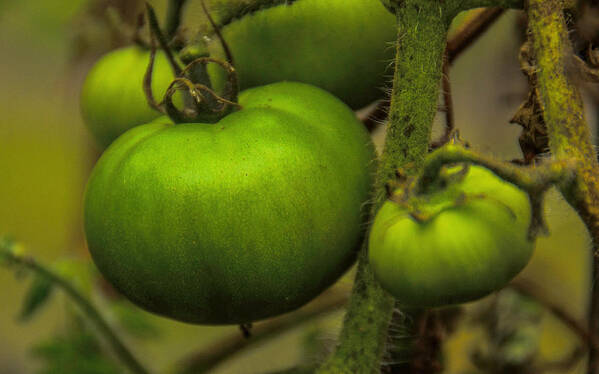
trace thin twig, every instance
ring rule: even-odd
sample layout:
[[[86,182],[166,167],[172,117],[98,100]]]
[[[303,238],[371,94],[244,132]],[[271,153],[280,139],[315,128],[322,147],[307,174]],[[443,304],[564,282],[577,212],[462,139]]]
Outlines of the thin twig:
[[[162,32],[159,25],[155,12],[152,6],[146,1],[146,7],[150,28],[152,35],[154,35],[158,41],[161,48],[165,53],[176,77],[180,76],[180,74],[182,69],[174,57],[168,45],[168,41],[165,36]]]
[[[511,288],[524,295],[531,297],[541,304],[565,325],[578,336],[585,345],[599,351],[599,338],[588,331],[587,327],[559,305],[545,295],[539,288],[539,287],[529,282],[518,280],[510,284],[510,288]]]
[[[76,305],[77,304],[90,321],[97,327],[99,333],[106,338],[116,355],[133,373],[140,374],[147,374],[149,373],[135,357],[116,334],[111,327],[98,311],[95,306],[65,279],[38,262],[33,258],[20,255],[14,253],[8,248],[2,246],[0,249],[0,261],[3,257],[10,263],[20,265],[25,267],[44,277],[64,291]]]
[[[212,17],[205,3],[205,0],[201,0],[200,2],[203,10],[215,33],[219,39],[220,42],[226,57],[229,64],[234,65],[233,56],[228,45],[221,32],[219,27]]]
[[[450,64],[465,50],[485,32],[504,12],[504,9],[498,8],[484,8],[475,12],[479,12],[476,16],[464,23],[450,40],[448,40],[447,47],[447,58]]]
[[[299,325],[323,314],[331,312],[342,307],[347,302],[348,297],[345,293],[329,291],[314,303],[310,304],[294,313],[289,314],[263,322],[254,324],[251,330],[251,337],[246,338],[237,333],[232,334],[212,344],[206,349],[196,353],[180,362],[180,368],[177,372],[183,374],[197,374],[207,372],[233,355],[251,346],[274,337]]]
[[[142,85],[146,100],[149,106],[154,109],[158,111],[163,112],[161,104],[156,101],[153,94],[152,85],[152,78],[155,60],[156,54],[156,49],[155,40],[152,36],[151,40],[150,57],[148,65],[145,72]]]
[[[599,260],[597,256],[599,249],[599,165],[585,118],[582,99],[573,70],[572,57],[574,53],[564,15],[564,7],[569,4],[559,0],[529,0],[527,10],[532,50],[536,67],[537,88],[549,139],[549,145],[552,156],[556,159],[572,158],[579,161],[577,171],[578,178],[572,183],[560,186],[560,191],[567,201],[578,213],[590,233],[594,253],[593,266],[593,280],[599,273]],[[599,287],[592,287],[589,317],[589,332],[594,335],[599,333]],[[591,349],[589,356],[588,374],[599,374],[599,350]]]
[[[167,11],[167,15],[165,29],[165,34],[168,40],[171,40],[175,35],[181,23],[182,11],[185,4],[186,0],[169,0],[168,5]]]
[[[449,142],[455,127],[454,120],[454,112],[452,95],[450,77],[450,63],[447,54],[447,50],[446,48],[443,65],[442,87],[445,117],[445,126],[443,135],[436,141],[431,144],[431,148],[437,148]]]

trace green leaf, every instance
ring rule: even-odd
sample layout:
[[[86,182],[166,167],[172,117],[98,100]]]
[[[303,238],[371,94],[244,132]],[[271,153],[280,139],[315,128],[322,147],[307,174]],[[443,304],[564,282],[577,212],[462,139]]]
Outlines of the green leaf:
[[[118,301],[111,305],[111,309],[118,319],[120,326],[126,330],[130,334],[135,337],[145,339],[152,338],[156,338],[161,335],[160,331],[151,321],[146,312],[144,312],[127,301],[124,300]]]
[[[23,322],[30,320],[33,315],[42,307],[44,306],[51,296],[54,286],[52,282],[47,277],[36,274],[26,295],[25,296],[19,316],[19,320]]]
[[[104,355],[98,342],[92,334],[83,330],[75,330],[66,335],[58,335],[45,342],[39,344],[32,349],[32,355],[42,362],[41,368],[35,374],[122,374],[123,370],[117,366],[118,365]]]
[[[15,255],[20,255],[23,251],[23,247],[15,242],[11,237],[0,236],[0,266],[8,266],[13,265]]]

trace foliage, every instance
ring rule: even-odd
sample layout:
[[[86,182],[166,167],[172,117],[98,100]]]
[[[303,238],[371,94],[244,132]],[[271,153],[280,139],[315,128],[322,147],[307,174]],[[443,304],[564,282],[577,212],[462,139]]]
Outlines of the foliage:
[[[76,329],[64,334],[59,334],[44,342],[42,342],[33,347],[31,353],[33,357],[41,361],[42,365],[40,369],[35,372],[39,374],[120,374],[122,371],[119,366],[107,357],[93,333],[85,330]]]

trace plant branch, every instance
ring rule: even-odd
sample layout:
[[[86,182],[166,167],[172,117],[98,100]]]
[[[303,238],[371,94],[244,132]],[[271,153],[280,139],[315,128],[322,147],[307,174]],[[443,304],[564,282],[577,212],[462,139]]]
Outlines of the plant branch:
[[[599,350],[599,339],[596,335],[590,334],[586,326],[581,323],[568,312],[559,305],[544,295],[535,285],[525,281],[519,280],[510,284],[510,287],[520,293],[533,298],[548,310],[558,319],[580,338],[581,341],[588,347],[595,350]]]
[[[443,135],[436,141],[431,144],[431,148],[437,148],[449,142],[455,128],[454,119],[455,121],[454,114],[453,102],[450,78],[450,63],[448,59],[448,49],[446,48],[443,64],[442,89],[444,105],[443,109],[445,113],[445,126]]]
[[[461,11],[478,8],[490,8],[494,7],[506,9],[523,9],[524,5],[524,0],[457,0],[448,5],[447,9],[450,11],[453,16],[457,15]]]
[[[216,23],[210,13],[206,4],[205,0],[201,0],[200,2],[204,13],[210,24],[214,32],[219,40],[225,54],[228,63],[234,66],[233,56],[228,44],[225,39],[220,30],[220,26]]]
[[[594,250],[593,280],[599,275],[599,262],[597,258],[599,243],[599,166],[591,141],[591,135],[585,120],[581,95],[575,84],[576,64],[572,63],[573,49],[569,38],[563,11],[564,4],[558,0],[529,0],[528,9],[530,36],[536,68],[539,98],[548,132],[549,146],[553,157],[559,160],[573,158],[579,161],[576,180],[572,183],[561,185],[560,189],[566,200],[575,208],[590,232]],[[591,334],[597,334],[599,330],[599,287],[593,287],[590,304],[589,327]],[[592,349],[589,356],[589,373],[599,373],[599,351]]]
[[[8,245],[4,242],[0,242],[0,263],[6,262],[10,265],[20,265],[30,270],[47,279],[65,292],[70,298],[83,312],[96,327],[101,335],[104,336],[112,348],[116,355],[131,372],[138,374],[147,374],[148,372],[134,356],[112,329],[96,308],[74,287],[66,280],[35,260],[34,258],[22,255],[12,250],[10,245]]]
[[[347,302],[348,298],[346,294],[338,292],[328,292],[316,301],[293,313],[288,314],[260,323],[254,324],[252,328],[252,334],[250,338],[244,338],[239,333],[232,334],[216,342],[206,349],[196,353],[189,357],[184,359],[180,364],[181,368],[177,372],[183,374],[196,374],[208,372],[219,364],[232,356],[249,347],[277,336],[293,328],[314,318],[341,308]]]
[[[412,193],[418,194],[424,192],[429,185],[437,178],[442,167],[447,164],[463,162],[478,164],[487,168],[503,179],[519,187],[528,193],[532,214],[529,229],[529,238],[533,239],[539,232],[548,232],[542,212],[544,193],[553,185],[570,184],[576,177],[576,162],[572,159],[559,160],[543,164],[536,167],[524,167],[497,160],[491,157],[485,156],[457,145],[449,144],[430,154],[426,161],[421,174],[417,178]]]
[[[474,11],[472,12],[477,12],[477,14],[462,24],[460,26],[458,30],[454,32],[452,37],[448,40],[447,47],[447,59],[451,65],[461,53],[465,50],[487,30],[504,13],[504,9],[500,8],[487,8]]]
[[[447,125],[443,138],[433,144],[433,148],[443,145],[447,142],[454,127],[454,118],[449,75],[449,67],[455,62],[462,52],[474,43],[505,11],[500,8],[487,8],[473,11],[474,14],[455,31],[448,38],[446,51],[447,55],[443,69],[443,90],[446,114]],[[389,110],[389,100],[381,100],[366,117],[361,119],[367,129],[371,132],[379,125],[385,121]]]
[[[218,16],[218,24],[222,26],[226,25],[237,19],[262,9],[283,5],[290,5],[297,0],[220,0],[213,5]]]
[[[546,163],[536,167],[524,167],[501,161],[453,144],[449,144],[429,154],[426,160],[423,169],[416,182],[415,193],[422,193],[437,177],[442,167],[448,164],[463,162],[478,164],[487,168],[503,179],[530,193],[536,193],[545,190],[554,184],[567,183],[575,178],[576,165],[572,160],[568,159]]]
[[[156,37],[161,48],[164,52],[173,70],[175,76],[180,76],[182,69],[176,60],[171,51],[168,45],[168,41],[166,37],[162,32],[159,25],[155,12],[152,6],[146,1],[146,8],[151,34]]]
[[[398,20],[398,39],[395,62],[395,69],[385,146],[377,171],[373,204],[371,212],[372,217],[387,198],[385,185],[396,177],[396,169],[402,169],[408,174],[416,174],[422,165],[428,150],[432,125],[437,108],[437,101],[442,71],[442,64],[449,21],[440,2],[432,0],[408,0],[399,2],[395,9]],[[358,271],[337,349],[317,372],[322,373],[380,373],[380,360],[384,352],[388,326],[394,305],[394,299],[380,288],[368,263],[367,244],[364,245],[359,255]],[[409,333],[415,328],[412,324],[415,318],[405,318],[399,329],[406,332],[406,338],[396,342],[394,361],[409,363],[414,334]]]

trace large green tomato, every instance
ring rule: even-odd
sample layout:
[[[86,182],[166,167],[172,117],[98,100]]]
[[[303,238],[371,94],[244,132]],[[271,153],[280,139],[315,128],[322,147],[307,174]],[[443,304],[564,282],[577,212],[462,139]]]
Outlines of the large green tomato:
[[[94,66],[87,76],[81,94],[81,109],[82,117],[97,141],[102,147],[106,147],[121,134],[132,127],[143,124],[162,115],[159,111],[152,109],[147,102],[143,89],[143,80],[150,57],[150,52],[135,46],[130,46],[113,51],[102,57]],[[163,52],[158,52],[155,61],[152,79],[152,89],[154,97],[159,101],[163,96],[174,76],[166,57]]]
[[[395,52],[392,42],[396,41],[397,33],[395,17],[377,0],[297,0],[289,4],[283,4],[251,13],[232,21],[221,30],[230,47],[242,89],[282,81],[298,81],[318,86],[332,93],[354,109],[363,107],[384,96],[383,89],[393,72],[390,66]],[[211,45],[214,54],[222,56],[217,38]],[[227,5],[227,0],[212,0],[215,4]]]
[[[369,196],[374,153],[369,135],[348,107],[327,92],[306,84],[286,82],[246,90],[239,98],[242,109],[227,116],[215,124],[190,123],[174,125],[159,121],[132,129],[116,140],[101,157],[90,178],[85,197],[85,233],[93,259],[105,277],[134,302],[147,310],[186,322],[208,324],[244,323],[287,312],[306,303],[335,281],[353,262],[356,248],[363,233],[363,205]]]
[[[384,287],[404,305],[420,307],[433,307],[470,301],[479,298],[503,287],[528,263],[533,251],[533,242],[529,240],[527,234],[531,216],[527,195],[515,186],[502,180],[487,169],[477,166],[470,166],[466,176],[460,178],[461,167],[449,169],[445,186],[438,186],[412,203],[412,208],[430,216],[420,221],[412,217],[408,208],[392,201],[386,202],[377,214],[369,238],[369,256],[371,265],[376,277]]]

